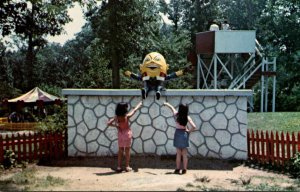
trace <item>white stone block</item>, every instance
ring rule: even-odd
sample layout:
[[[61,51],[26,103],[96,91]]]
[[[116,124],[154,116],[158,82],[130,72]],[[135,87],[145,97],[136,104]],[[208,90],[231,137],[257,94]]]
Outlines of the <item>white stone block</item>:
[[[153,139],[156,145],[161,145],[166,144],[167,140],[167,136],[166,136],[165,132],[164,132],[157,130],[154,134]]]
[[[141,138],[135,138],[137,139],[133,139],[132,148],[136,153],[142,154],[143,152],[143,140],[142,142]]]
[[[88,142],[96,140],[99,136],[100,135],[100,131],[98,129],[94,129],[92,130],[91,130],[87,133],[86,138],[87,143]]]
[[[234,119],[230,119],[228,123],[228,131],[232,134],[240,132],[239,131],[239,125],[237,120],[235,119],[237,118],[232,118]]]
[[[84,107],[92,109],[99,104],[99,102],[98,97],[90,96],[82,96],[81,99],[82,104],[83,102]]]
[[[210,108],[206,109],[200,113],[200,116],[203,121],[209,121],[216,113],[215,108]]]
[[[236,153],[236,150],[234,149],[230,146],[225,146],[221,147],[220,153],[220,157],[223,159],[229,159],[233,158],[235,153]]]
[[[215,134],[215,130],[210,123],[206,122],[205,121],[202,125],[200,130],[204,137],[211,136],[213,136]]]
[[[104,115],[105,113],[106,108],[104,106],[100,105],[99,105],[95,107],[94,111],[97,117],[100,117]]]
[[[218,130],[217,129],[216,134],[215,136],[217,141],[222,145],[226,145],[230,143],[231,138],[231,134],[226,130]]]
[[[106,136],[103,132],[98,136],[97,141],[99,145],[109,147],[111,143],[111,142]]]
[[[246,151],[247,150],[247,146],[246,137],[239,134],[234,134],[232,137],[231,145],[235,148],[242,151]]]
[[[193,113],[197,114],[201,113],[204,109],[204,106],[202,104],[198,103],[192,103],[194,104],[190,104],[189,107],[189,113]]]
[[[83,119],[86,124],[89,130],[90,129],[94,129],[96,127],[97,119],[97,118],[94,113],[93,110],[87,109],[84,111],[83,118]]]
[[[159,113],[160,107],[157,103],[153,103],[153,106],[152,104],[149,110],[149,114],[152,119],[153,119],[159,116],[160,114]]]
[[[94,142],[87,143],[87,153],[96,153],[98,149],[99,146],[96,141],[92,141]]]
[[[161,116],[158,117],[153,120],[153,126],[155,126],[155,128],[162,131],[166,131],[168,126],[168,124],[166,122],[165,118]]]
[[[82,114],[83,116],[84,108],[81,104],[82,103],[77,103],[74,107],[74,118],[76,123],[78,123],[82,121],[83,119]]]
[[[219,112],[224,112],[227,106],[224,102],[220,102],[222,103],[218,103],[216,107],[216,111]]]
[[[88,130],[88,129],[85,123],[83,122],[81,122],[77,127],[77,133],[81,135],[81,136],[85,136],[87,134]]]
[[[228,122],[224,114],[220,113],[221,114],[216,114],[215,118],[214,116],[213,119],[211,121],[211,125],[216,129],[227,129],[227,124]]]
[[[87,152],[87,144],[84,138],[85,137],[79,136],[81,135],[76,135],[75,139],[74,140],[74,147],[79,151],[85,153]]]
[[[142,140],[146,140],[150,138],[152,138],[153,134],[154,134],[155,130],[154,128],[150,126],[145,126],[147,127],[143,128],[141,136]]]
[[[204,108],[209,108],[217,105],[218,101],[217,102],[217,97],[207,96],[204,98],[203,105],[206,107]]]
[[[220,149],[220,145],[216,140],[215,138],[211,137],[207,138],[206,139],[206,143],[209,150],[214,152],[217,153],[218,153]]]
[[[154,154],[156,150],[156,146],[153,140],[151,139],[149,140],[148,140],[144,142],[144,147],[143,145],[144,149],[145,154],[146,153],[148,153],[152,154],[150,153]]]
[[[230,104],[229,106],[228,104],[226,111],[225,109],[225,113],[224,113],[228,120],[229,119],[230,119],[236,116],[237,110],[238,112],[236,105],[234,104]]]

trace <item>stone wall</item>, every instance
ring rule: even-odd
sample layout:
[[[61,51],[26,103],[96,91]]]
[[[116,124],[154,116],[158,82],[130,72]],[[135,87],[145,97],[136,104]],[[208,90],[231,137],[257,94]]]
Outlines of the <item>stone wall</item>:
[[[130,120],[133,133],[132,154],[145,154],[172,155],[176,154],[176,150],[173,144],[173,138],[175,130],[175,123],[171,111],[168,107],[163,106],[163,102],[167,101],[177,109],[180,103],[184,103],[189,105],[189,114],[195,123],[197,128],[194,132],[190,133],[190,145],[188,152],[190,156],[210,157],[220,159],[247,159],[247,97],[252,95],[252,91],[248,90],[229,91],[219,90],[168,90],[162,93],[160,100],[156,100],[154,94],[150,94],[143,102],[143,105]],[[111,90],[89,89],[64,89],[62,94],[68,97],[68,152],[69,156],[108,156],[116,154],[118,150],[117,133],[117,128],[107,126],[108,119],[114,116],[116,104],[120,102],[128,102],[132,110],[141,99],[140,90]]]

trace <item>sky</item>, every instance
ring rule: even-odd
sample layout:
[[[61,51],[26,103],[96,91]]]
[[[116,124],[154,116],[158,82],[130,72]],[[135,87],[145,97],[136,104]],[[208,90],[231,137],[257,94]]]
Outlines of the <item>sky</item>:
[[[62,35],[56,36],[48,36],[47,38],[49,42],[52,42],[59,43],[62,45],[67,41],[75,38],[75,34],[81,31],[81,29],[86,22],[86,21],[84,18],[81,7],[76,2],[75,6],[68,11],[69,16],[73,19],[73,21],[65,25],[64,29],[65,31]]]
[[[83,15],[82,10],[79,4],[77,3],[76,2],[75,6],[68,11],[69,16],[73,19],[73,21],[65,25],[64,30],[65,30],[64,34],[57,36],[48,36],[47,38],[49,42],[52,42],[59,43],[62,45],[67,41],[73,39],[74,39],[76,34],[81,31],[81,29],[84,25],[86,22]],[[161,16],[165,23],[171,24],[170,20],[168,20],[167,16],[160,13]]]

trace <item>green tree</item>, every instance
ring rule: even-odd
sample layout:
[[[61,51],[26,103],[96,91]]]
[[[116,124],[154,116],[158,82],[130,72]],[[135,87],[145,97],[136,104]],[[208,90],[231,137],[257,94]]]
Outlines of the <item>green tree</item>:
[[[125,60],[130,54],[140,52],[151,46],[151,36],[158,32],[158,28],[152,23],[156,23],[156,21],[158,13],[153,3],[148,1],[134,0],[108,0],[107,2],[103,1],[100,7],[89,16],[94,31],[98,39],[98,47],[102,54],[103,59],[109,61],[109,66],[112,70],[112,88],[120,88],[120,71],[121,67],[126,66]]]
[[[63,30],[63,25],[71,21],[70,17],[67,13],[67,9],[72,5],[73,1],[69,0],[59,1],[55,1],[29,0],[31,1],[24,0],[18,1],[2,0],[0,3],[0,31],[2,32],[1,36],[7,36],[11,34],[15,34],[21,37],[27,43],[26,60],[26,66],[24,69],[27,78],[23,80],[25,80],[25,89],[29,89],[35,84],[34,77],[33,69],[35,65],[35,58],[36,54],[41,47],[47,43],[45,39],[46,35],[59,35]]]
[[[266,7],[260,19],[259,24],[261,30],[259,36],[264,45],[268,45],[267,50],[267,55],[277,56],[277,89],[276,93],[277,97],[277,110],[282,111],[298,111],[300,95],[299,87],[300,88],[298,79],[300,78],[300,74],[298,72],[300,68],[300,2],[292,0],[268,0],[266,3]]]

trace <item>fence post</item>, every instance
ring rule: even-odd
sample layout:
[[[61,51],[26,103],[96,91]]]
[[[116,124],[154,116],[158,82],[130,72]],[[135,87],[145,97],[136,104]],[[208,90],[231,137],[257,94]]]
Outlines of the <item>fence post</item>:
[[[26,144],[26,135],[27,134],[23,133],[22,138],[23,142],[20,144],[24,144],[22,146],[23,157],[22,160],[25,161],[27,160],[27,155],[26,151],[27,153]]]
[[[290,151],[291,147],[291,145],[289,132],[287,132],[286,137],[286,141],[287,155],[286,160],[289,160],[291,157],[291,151],[290,153],[291,149]]]
[[[260,131],[256,130],[256,136],[255,134],[256,144],[256,161],[257,159],[260,163],[261,162],[260,153],[260,143],[259,132]]]
[[[0,135],[0,144],[1,142],[0,151],[0,163],[3,163],[4,159],[4,153],[3,146],[4,148],[4,143],[1,133]]]
[[[29,162],[32,162],[33,161],[33,157],[32,144],[32,136],[30,132],[29,131],[28,140],[28,146],[29,144],[28,148],[29,152],[28,150],[28,156]]]
[[[272,130],[271,132],[271,136],[269,146],[270,150],[270,154],[271,162],[274,163],[275,162],[275,158],[274,147],[275,147],[274,142],[274,134]]]
[[[285,139],[283,131],[282,130],[280,138],[281,152],[281,156],[280,157],[281,161],[281,165],[283,166],[285,161],[285,151],[286,153],[285,148]]]
[[[17,157],[18,162],[20,162],[22,157],[21,146],[21,137],[20,133],[17,133],[17,138],[16,138],[18,141],[18,145],[17,146],[18,150]]]
[[[37,160],[37,155],[38,151],[37,144],[37,135],[35,131],[33,134],[33,140],[34,150],[33,159],[36,160]]]
[[[279,146],[279,135],[277,130],[276,133],[276,163],[279,164],[280,162]]]
[[[262,163],[265,164],[266,163],[266,159],[265,144],[265,135],[263,131],[261,129],[260,134],[261,139],[260,137],[261,143],[261,150],[262,156],[261,154]]]

